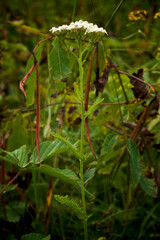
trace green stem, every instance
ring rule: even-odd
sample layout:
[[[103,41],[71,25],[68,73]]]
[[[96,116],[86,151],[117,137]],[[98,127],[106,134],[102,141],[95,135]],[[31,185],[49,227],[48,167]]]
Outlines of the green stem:
[[[81,100],[81,132],[80,149],[81,158],[80,161],[80,172],[81,184],[81,188],[82,202],[83,210],[86,216],[86,206],[85,195],[85,191],[83,177],[83,170],[84,152],[84,147],[83,149],[84,143],[84,131],[85,127],[84,118],[84,105],[83,88],[83,65],[82,56],[83,54],[81,50],[81,46],[79,46],[79,61],[78,59],[79,66],[80,82]],[[84,222],[83,220],[84,230],[85,240],[88,240],[87,222],[87,220],[86,219]]]

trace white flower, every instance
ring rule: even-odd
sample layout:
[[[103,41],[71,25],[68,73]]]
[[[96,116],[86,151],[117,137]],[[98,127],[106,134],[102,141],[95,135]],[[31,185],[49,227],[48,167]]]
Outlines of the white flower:
[[[99,28],[96,24],[94,25],[93,23],[89,23],[86,21],[79,20],[79,21],[69,23],[71,24],[69,25],[64,25],[57,27],[59,28],[54,27],[50,29],[51,32],[56,35],[64,35],[72,33],[79,33],[79,34],[91,37],[92,34],[92,36],[97,35],[101,37],[102,36],[107,35],[107,34],[106,30],[101,27]]]

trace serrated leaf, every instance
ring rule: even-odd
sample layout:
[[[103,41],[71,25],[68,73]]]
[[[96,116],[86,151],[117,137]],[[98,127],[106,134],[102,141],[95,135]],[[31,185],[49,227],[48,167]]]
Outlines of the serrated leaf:
[[[156,197],[157,192],[157,188],[153,179],[149,179],[143,176],[141,176],[140,180],[140,184],[143,190],[148,194],[153,197]]]
[[[136,184],[138,183],[141,177],[142,173],[142,169],[140,165],[139,166],[140,156],[139,151],[137,146],[134,141],[130,140],[128,140],[127,143],[127,149],[131,157],[131,166],[133,179],[133,183]]]
[[[36,70],[34,67],[34,69],[28,78],[26,84],[27,82],[26,97],[27,95],[26,106],[28,107],[32,105],[32,103],[33,105],[35,101],[35,97],[34,94],[35,96],[36,80]],[[41,43],[37,48],[35,52],[36,59],[39,64],[40,60],[43,48],[44,43]],[[26,69],[25,71],[26,75],[30,69],[33,65],[34,63],[34,59],[33,55],[31,55],[27,63]]]
[[[51,52],[50,53],[49,57],[51,69],[51,74],[54,80],[59,80],[67,77],[70,72],[71,74],[71,71],[69,65],[69,60],[67,54],[63,49],[60,40],[57,38],[56,38],[53,43],[53,48]]]
[[[81,160],[81,155],[79,151],[76,147],[74,147],[76,146],[69,142],[69,141],[58,134],[56,134],[52,133],[53,136],[57,139],[58,139],[67,145],[70,150],[74,153],[75,153],[75,154],[79,160],[80,158]]]
[[[91,107],[90,105],[89,108],[87,112],[85,112],[84,117],[86,118],[87,117],[94,112],[98,104],[99,105],[104,99],[105,98],[100,99],[99,97],[94,103]]]
[[[21,239],[22,240],[50,240],[50,235],[46,236],[39,234],[35,233],[31,233],[29,234],[23,235]]]
[[[54,140],[56,141],[48,141],[40,143],[40,154],[41,162],[50,158],[65,151],[67,149],[66,145],[62,142],[58,140]],[[36,147],[33,151],[33,152],[30,158],[30,162],[34,164],[39,164],[39,162],[37,153],[37,149]]]
[[[32,167],[29,169],[34,170],[35,170],[42,173],[58,178],[64,181],[65,182],[69,183],[74,186],[78,188],[81,188],[81,184],[80,180],[76,174],[72,171],[68,169],[65,169],[53,168],[50,166],[43,164],[42,166],[38,167]]]
[[[27,166],[29,164],[28,159],[28,151],[26,145],[21,146],[19,149],[17,149],[12,152],[8,152],[6,151],[7,154],[5,158],[6,159],[12,163],[17,165],[21,168],[23,168]]]
[[[54,197],[59,203],[63,205],[69,209],[71,213],[75,213],[76,216],[80,219],[84,221],[85,220],[87,220],[87,218],[82,208],[74,201],[67,196],[54,195]]]

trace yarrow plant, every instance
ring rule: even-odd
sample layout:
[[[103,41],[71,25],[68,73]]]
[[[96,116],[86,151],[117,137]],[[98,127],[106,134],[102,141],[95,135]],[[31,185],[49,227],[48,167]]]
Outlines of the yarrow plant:
[[[103,39],[101,38],[107,35],[107,34],[106,30],[101,27],[100,28],[92,23],[89,23],[86,21],[79,20],[81,21],[72,22],[71,24],[67,25],[63,25],[56,28],[56,27],[51,28],[50,31],[58,38],[62,41],[67,49],[76,59],[78,63],[79,67],[80,88],[79,90],[78,84],[74,83],[74,86],[77,97],[78,96],[81,103],[81,129],[80,148],[76,154],[79,159],[80,163],[80,171],[81,187],[82,203],[84,216],[83,220],[85,240],[89,239],[88,238],[87,225],[87,220],[88,218],[86,212],[85,190],[84,186],[83,173],[83,165],[86,158],[86,156],[84,152],[84,137],[85,123],[85,119],[88,113],[84,111],[84,102],[83,91],[84,83],[83,85],[84,72],[83,67],[86,59],[94,43],[98,40]],[[77,55],[66,45],[64,39],[67,37],[73,37],[75,40],[78,46],[78,53]],[[64,142],[68,141],[60,136],[54,134],[54,137]],[[99,103],[103,100],[102,99],[95,103],[97,104]],[[71,147],[72,149],[73,151],[73,147]]]

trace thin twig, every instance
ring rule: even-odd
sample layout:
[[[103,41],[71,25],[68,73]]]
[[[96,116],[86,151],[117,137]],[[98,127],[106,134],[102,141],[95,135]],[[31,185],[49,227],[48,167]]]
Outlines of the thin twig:
[[[156,91],[153,86],[154,85],[152,85],[148,83],[144,82],[144,80],[137,77],[133,75],[126,72],[125,72],[118,70],[117,71],[121,74],[123,74],[127,76],[135,79],[139,81],[140,82],[141,82],[146,85],[150,87],[154,93],[155,91],[156,93]]]
[[[5,184],[5,187],[0,190],[0,194],[10,185],[14,182],[17,177],[18,177],[22,170],[20,170],[11,180],[11,182],[10,180],[6,186]]]
[[[26,203],[35,211],[35,207],[27,200],[23,194],[19,189],[17,186],[16,188],[15,188],[17,192],[18,192],[21,197],[22,198],[23,198]]]

